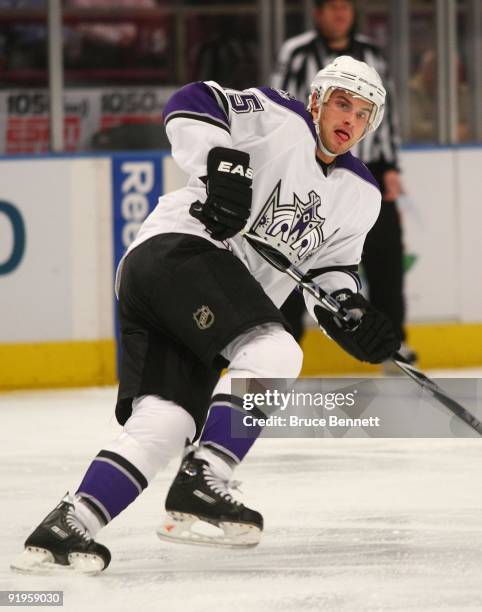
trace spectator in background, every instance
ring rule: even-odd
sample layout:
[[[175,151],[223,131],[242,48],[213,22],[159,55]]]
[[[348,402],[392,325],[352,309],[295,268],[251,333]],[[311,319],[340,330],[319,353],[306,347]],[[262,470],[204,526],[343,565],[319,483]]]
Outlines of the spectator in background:
[[[219,16],[215,22],[215,33],[199,46],[193,65],[195,70],[194,80],[214,80],[223,86],[241,90],[252,85],[254,73],[258,64],[257,42],[253,37],[253,21],[251,17],[246,18],[240,17],[234,20],[232,16]]]
[[[93,20],[79,18],[63,28],[65,69],[123,69],[127,67],[140,68],[152,67],[159,68],[161,63],[167,63],[168,59],[169,30],[167,20],[158,18],[151,22],[147,20],[141,21],[128,18],[124,21],[110,20],[109,16]],[[0,0],[0,9],[19,10],[26,12],[24,18],[20,13],[17,19],[4,23],[0,35],[0,68],[15,71],[45,71],[47,67],[47,32],[46,19],[48,7],[47,0]],[[85,9],[86,18],[90,16],[90,9],[130,9],[141,12],[146,9],[154,9],[168,0],[66,0],[62,3],[63,9]],[[27,84],[25,77],[29,74],[23,76],[22,84]]]
[[[101,68],[122,69],[138,58],[142,58],[142,62],[138,60],[139,68],[145,67],[144,59],[156,55],[158,63],[167,47],[167,25],[161,27],[157,24],[152,25],[143,23],[141,28],[139,22],[127,19],[123,21],[115,21],[109,22],[108,19],[80,22],[69,29],[69,43],[66,50],[66,59],[69,66],[79,68]],[[73,9],[137,9],[141,10],[158,8],[157,0],[66,0],[63,7]]]
[[[436,56],[434,50],[427,50],[422,55],[416,72],[410,82],[410,141],[415,142],[437,142],[437,77]],[[469,93],[467,84],[463,82],[463,69],[462,62],[457,57],[457,70],[458,84],[457,88],[458,102],[458,125],[457,136],[458,142],[468,141],[470,135],[469,124]]]
[[[2,29],[0,33],[1,49],[2,58],[0,60],[1,67],[7,70],[44,70],[47,66],[47,29],[45,21],[41,18],[37,21],[24,20],[20,17],[14,21],[2,23]],[[43,10],[47,12],[47,0],[0,0],[0,10],[13,10],[18,9],[23,11],[29,9],[35,12]]]
[[[272,78],[273,87],[288,91],[300,100],[306,98],[311,83],[317,71],[323,68],[340,55],[349,55],[374,67],[388,86],[388,94],[385,117],[378,131],[366,137],[360,144],[355,154],[365,162],[379,183],[383,199],[379,218],[367,236],[362,261],[368,285],[370,302],[378,309],[388,315],[401,339],[405,340],[405,309],[403,291],[403,253],[401,223],[396,201],[402,191],[402,186],[398,159],[399,145],[396,114],[393,107],[393,94],[385,60],[380,50],[371,40],[355,32],[355,3],[351,0],[316,0],[313,13],[315,29],[287,40],[281,48],[275,73]],[[415,353],[403,342],[401,353],[410,360],[415,361]],[[295,296],[291,300],[295,305],[299,298]],[[286,313],[291,322],[295,319]],[[387,363],[387,371],[393,372]]]

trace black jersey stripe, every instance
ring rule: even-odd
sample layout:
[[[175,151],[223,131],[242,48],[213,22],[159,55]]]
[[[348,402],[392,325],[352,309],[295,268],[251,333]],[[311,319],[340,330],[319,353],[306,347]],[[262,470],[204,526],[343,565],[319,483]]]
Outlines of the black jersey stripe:
[[[217,394],[212,397],[211,406],[215,404],[219,405],[226,404],[231,404],[239,408],[243,408],[243,402],[242,398],[229,394]]]
[[[222,129],[230,133],[230,128],[225,124],[209,116],[190,112],[180,111],[171,113],[165,118],[165,124],[166,126],[170,120],[177,118],[184,118],[193,119],[213,125]]]
[[[359,290],[361,289],[361,282],[358,273],[358,265],[347,265],[331,266],[320,268],[311,269],[304,275],[303,280],[310,281],[324,274],[331,272],[340,272],[348,274],[355,282]]]
[[[83,493],[79,493],[80,500],[84,504],[90,509],[97,518],[102,525],[106,525],[111,521],[111,517],[106,515],[103,510],[100,506],[96,504],[94,499],[90,497],[86,497]]]
[[[230,113],[230,108],[228,100],[226,96],[223,92],[216,88],[211,86],[207,83],[205,84],[210,88],[218,103],[218,104],[222,105],[224,111],[227,117],[229,117]]]
[[[141,472],[131,463],[127,459],[120,455],[114,452],[106,450],[101,450],[96,457],[108,459],[112,462],[118,464],[122,468],[127,471],[134,480],[138,483],[139,487],[143,490],[148,486],[147,480]]]

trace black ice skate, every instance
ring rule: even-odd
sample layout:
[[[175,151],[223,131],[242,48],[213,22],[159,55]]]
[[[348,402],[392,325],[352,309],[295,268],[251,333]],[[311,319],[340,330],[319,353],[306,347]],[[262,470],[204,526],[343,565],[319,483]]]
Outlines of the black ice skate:
[[[229,489],[233,485],[214,474],[208,462],[195,457],[194,447],[188,447],[179,471],[168,493],[165,505],[168,516],[158,530],[158,536],[162,539],[183,543],[245,548],[255,546],[259,543],[263,526],[263,518],[260,513],[246,507],[231,496]]]
[[[68,493],[58,505],[40,524],[26,540],[24,552],[11,564],[11,568],[18,571],[32,573],[47,573],[51,571],[66,570],[89,574],[97,573],[105,569],[109,565],[111,557],[109,550],[104,546],[95,542],[89,535],[74,515],[74,508]]]

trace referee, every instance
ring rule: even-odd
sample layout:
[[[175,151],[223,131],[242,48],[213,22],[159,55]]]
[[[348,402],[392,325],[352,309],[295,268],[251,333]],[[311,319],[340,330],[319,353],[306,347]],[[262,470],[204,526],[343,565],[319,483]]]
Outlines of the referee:
[[[355,6],[353,0],[315,0],[314,15],[315,29],[289,39],[281,47],[275,72],[272,77],[272,87],[285,90],[302,100],[307,98],[312,80],[316,73],[340,55],[349,55],[374,67],[388,86],[388,93],[384,119],[379,129],[362,140],[353,151],[369,168],[379,183],[382,193],[382,205],[379,217],[366,239],[362,260],[369,290],[369,299],[374,307],[386,313],[399,335],[401,340],[405,340],[405,307],[403,293],[403,257],[402,234],[397,202],[402,190],[398,157],[400,142],[397,126],[397,119],[393,104],[394,97],[387,71],[387,64],[378,47],[368,38],[355,32]],[[291,296],[283,308],[294,329],[299,331],[300,311],[297,307],[297,296]],[[403,343],[401,352],[410,360],[415,361],[415,354]]]

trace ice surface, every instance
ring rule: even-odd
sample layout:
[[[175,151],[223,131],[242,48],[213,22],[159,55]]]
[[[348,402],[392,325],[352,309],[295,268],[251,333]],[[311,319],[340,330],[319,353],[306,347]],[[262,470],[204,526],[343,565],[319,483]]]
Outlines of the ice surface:
[[[0,394],[1,436],[0,452],[1,502],[0,590],[64,590],[64,611],[96,611],[158,610],[167,612],[324,611],[473,611],[482,609],[482,447],[480,439],[401,440],[393,439],[265,439],[258,442],[235,476],[244,482],[242,500],[264,513],[266,528],[262,542],[255,550],[233,551],[163,543],[155,537],[166,491],[178,465],[174,461],[130,508],[99,534],[98,540],[112,549],[112,565],[101,576],[30,576],[11,573],[9,563],[20,552],[26,536],[68,489],[74,492],[91,458],[120,431],[111,414],[116,392],[113,388]],[[481,376],[482,372],[473,371],[468,375]]]

